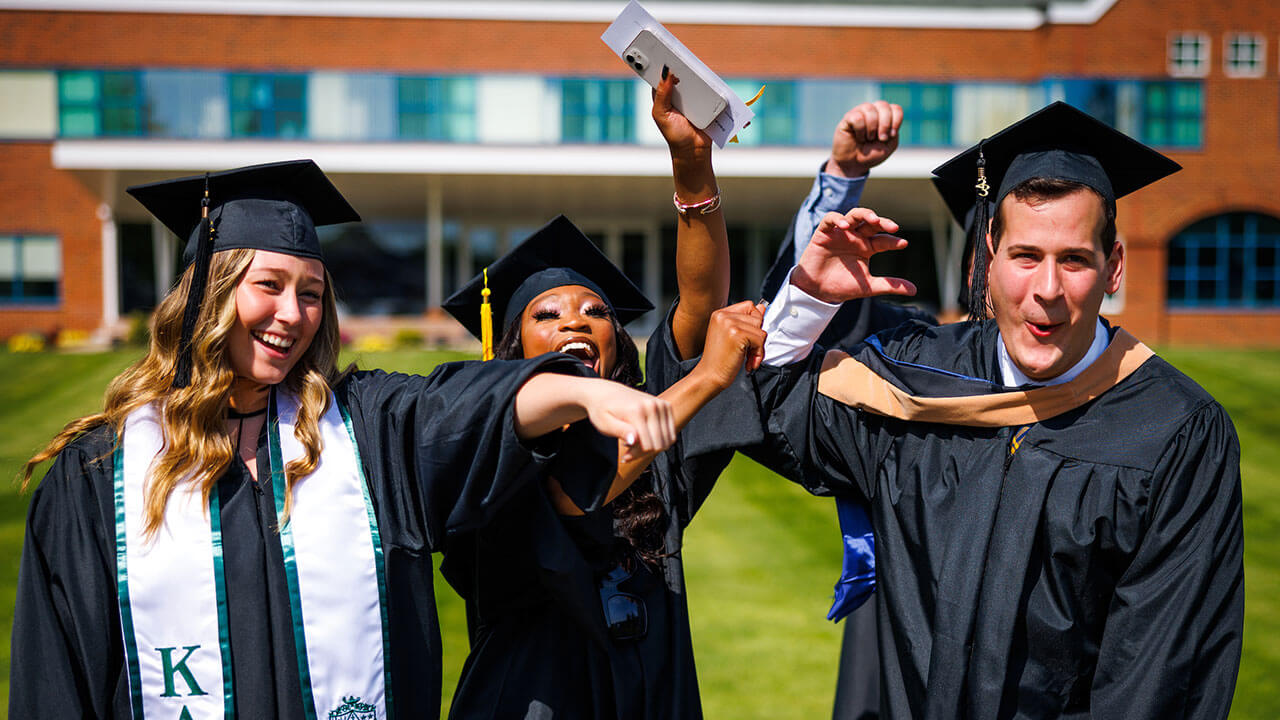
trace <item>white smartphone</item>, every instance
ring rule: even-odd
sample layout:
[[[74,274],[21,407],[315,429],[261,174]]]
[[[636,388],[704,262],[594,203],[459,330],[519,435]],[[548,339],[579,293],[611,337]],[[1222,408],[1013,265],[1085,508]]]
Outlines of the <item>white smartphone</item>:
[[[706,80],[692,70],[668,47],[648,29],[641,31],[621,55],[625,62],[652,87],[656,88],[662,79],[662,70],[665,65],[679,80],[672,95],[672,104],[694,125],[700,129],[706,129],[727,106],[727,100],[712,89]]]

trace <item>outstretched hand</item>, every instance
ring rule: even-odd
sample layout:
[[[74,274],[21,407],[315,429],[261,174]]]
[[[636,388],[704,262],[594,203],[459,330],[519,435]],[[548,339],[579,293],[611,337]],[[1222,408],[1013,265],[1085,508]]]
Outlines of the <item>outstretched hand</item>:
[[[877,216],[871,209],[855,208],[844,215],[833,212],[827,214],[820,222],[793,273],[791,283],[810,295],[829,303],[839,303],[858,298],[889,294],[914,295],[917,287],[903,278],[872,276],[869,266],[870,257],[878,253],[907,247],[907,241],[893,235],[900,228],[895,221]]]
[[[897,149],[899,142],[899,132],[903,119],[902,106],[881,100],[860,104],[846,112],[838,124],[833,135],[832,154],[825,169],[826,173],[848,177],[859,177],[883,162]]]
[[[743,301],[720,309],[712,313],[702,357],[694,371],[712,386],[721,389],[728,387],[744,366],[749,372],[757,369],[763,361],[766,333],[762,328],[765,306],[755,304],[750,301]]]
[[[659,130],[668,144],[673,157],[690,159],[711,153],[712,141],[706,133],[693,125],[671,102],[675,87],[680,81],[673,73],[667,72],[653,94],[652,116]]]

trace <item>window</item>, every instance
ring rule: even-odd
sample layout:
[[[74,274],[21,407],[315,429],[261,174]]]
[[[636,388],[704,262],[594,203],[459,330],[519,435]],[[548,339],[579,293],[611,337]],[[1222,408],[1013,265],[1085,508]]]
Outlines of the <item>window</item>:
[[[58,237],[42,235],[0,235],[0,304],[22,303],[27,304],[47,304],[57,302],[61,269]]]
[[[60,71],[58,81],[59,111],[59,135],[66,137],[135,136],[144,134],[147,129],[145,107],[145,98],[139,73],[131,71],[105,71]]]
[[[1280,308],[1280,219],[1260,214],[1240,212],[1210,217],[1190,225],[1171,240],[1168,253],[1167,299],[1170,307],[1235,307]]]
[[[397,90],[398,100],[398,134],[401,139],[470,142],[476,138],[476,94],[474,80],[468,77],[458,78],[399,78]]]
[[[1201,33],[1178,33],[1171,36],[1169,50],[1169,73],[1174,76],[1181,77],[1202,77],[1208,74],[1209,64],[1210,43],[1208,35]]]
[[[561,84],[561,136],[563,142],[598,143],[621,143],[635,141],[635,80],[562,79]]]
[[[740,79],[728,83],[731,89],[745,101],[751,98],[764,86],[764,93],[750,108],[754,115],[749,127],[739,134],[739,141],[745,145],[796,145],[799,141],[799,112],[796,83],[791,81],[767,81]],[[829,144],[832,126],[828,127],[824,144]],[[832,123],[844,113],[842,109]]]
[[[1224,42],[1225,64],[1225,73],[1231,77],[1261,77],[1265,72],[1266,61],[1265,44],[1265,38],[1261,34],[1243,33],[1228,33]]]
[[[1202,141],[1203,109],[1203,89],[1200,83],[1183,81],[1152,82],[1143,83],[1142,104],[1142,125],[1141,140],[1147,144],[1168,147],[1199,147]]]
[[[952,99],[952,86],[943,84],[907,83],[885,83],[881,88],[883,98],[889,102],[901,105],[904,111],[904,119],[900,134],[902,143],[912,145],[944,146],[951,144]]]
[[[234,74],[229,79],[231,94],[230,108],[231,136],[238,137],[302,138],[306,136],[306,77],[301,75]]]

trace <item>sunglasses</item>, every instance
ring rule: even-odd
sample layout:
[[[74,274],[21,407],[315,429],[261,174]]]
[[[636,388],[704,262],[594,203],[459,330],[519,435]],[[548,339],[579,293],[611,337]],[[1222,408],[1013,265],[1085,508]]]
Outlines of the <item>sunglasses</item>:
[[[636,596],[618,589],[620,584],[631,578],[631,572],[619,564],[601,578],[599,588],[602,605],[610,637],[620,641],[641,639],[647,631],[647,616],[646,607],[643,600]]]

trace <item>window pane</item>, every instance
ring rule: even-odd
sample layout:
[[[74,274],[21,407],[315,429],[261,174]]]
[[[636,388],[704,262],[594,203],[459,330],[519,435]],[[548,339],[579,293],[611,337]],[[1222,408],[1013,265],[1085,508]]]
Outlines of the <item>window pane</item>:
[[[139,101],[140,90],[138,86],[137,77],[134,73],[108,72],[102,74],[102,90],[104,103],[110,105],[133,105]]]
[[[1183,82],[1175,84],[1173,94],[1173,110],[1178,113],[1200,113],[1202,109],[1202,90],[1200,84]]]
[[[427,81],[423,78],[400,78],[398,87],[399,99],[402,106],[414,105],[417,106],[425,106],[427,99]]]
[[[230,82],[231,96],[232,102],[237,105],[248,105],[252,101],[254,86],[254,79],[248,76],[238,75],[233,75]]]
[[[250,110],[240,110],[232,113],[232,134],[240,136],[253,136],[263,134],[261,112]]]
[[[136,135],[141,134],[141,126],[138,109],[134,108],[105,108],[102,115],[102,129],[104,134],[111,135]]]
[[[275,114],[275,136],[286,138],[299,138],[305,135],[305,118],[301,112],[291,111],[289,112],[279,112]]]
[[[305,78],[297,76],[277,78],[274,84],[274,100],[277,105],[299,107],[305,99]]]
[[[60,135],[68,137],[89,137],[96,136],[99,132],[99,122],[98,113],[91,109],[64,109],[60,113]]]
[[[0,280],[11,280],[15,278],[17,269],[16,258],[17,249],[15,237],[0,236]]]
[[[98,76],[96,72],[74,71],[64,71],[59,74],[59,95],[61,103],[93,104],[98,101]]]
[[[57,279],[60,274],[60,262],[58,242],[55,238],[24,237],[22,245],[22,269],[24,279],[40,280],[47,279]],[[4,249],[0,248],[1,255]]]

